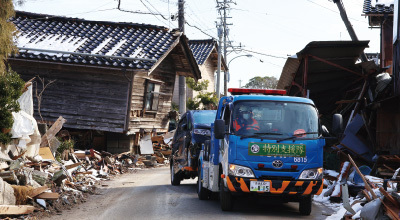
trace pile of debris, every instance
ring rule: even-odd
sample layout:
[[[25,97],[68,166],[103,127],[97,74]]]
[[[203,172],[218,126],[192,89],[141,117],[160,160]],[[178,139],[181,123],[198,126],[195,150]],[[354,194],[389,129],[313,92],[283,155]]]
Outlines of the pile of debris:
[[[167,157],[172,149],[164,141],[163,136],[155,136],[152,144],[154,152],[148,155],[135,155],[130,152],[115,154],[103,151],[97,151],[93,149],[77,150],[74,145],[74,141],[67,130],[61,130],[66,120],[60,116],[49,129],[43,124],[45,129],[40,129],[40,124],[33,118],[32,99],[31,95],[32,91],[28,91],[25,98],[30,105],[22,102],[20,112],[13,112],[14,125],[10,131],[12,138],[12,142],[6,145],[0,143],[0,217],[3,218],[8,216],[12,217],[29,214],[34,217],[57,213],[70,206],[84,202],[88,194],[94,194],[97,186],[102,185],[102,180],[108,180],[113,176],[147,167],[152,167],[168,163]]]
[[[169,145],[165,144],[162,136],[157,136],[153,137],[154,155],[134,155],[129,152],[118,154],[113,154],[103,151],[99,152],[93,149],[87,150],[74,150],[73,147],[66,149],[62,147],[63,142],[58,141],[62,138],[56,136],[65,121],[61,116],[47,132],[42,138],[41,143],[44,147],[40,147],[38,155],[33,157],[25,155],[26,150],[13,157],[11,151],[7,152],[11,157],[4,154],[2,159],[8,158],[2,164],[0,175],[0,189],[2,189],[0,195],[0,212],[2,216],[7,215],[18,215],[27,214],[38,211],[32,215],[41,215],[52,211],[57,212],[61,211],[63,205],[69,205],[85,201],[85,193],[95,193],[96,186],[100,185],[102,180],[109,180],[110,176],[132,171],[146,167],[153,167],[162,164],[167,164],[168,160],[165,156],[169,155],[171,151]],[[64,130],[58,133],[64,134],[68,131]],[[53,155],[60,155],[57,159]],[[60,148],[63,152],[58,152]]]
[[[370,167],[364,166],[358,167],[350,155],[348,155],[348,161],[343,162],[339,173],[331,170],[325,170],[324,175],[325,183],[326,187],[320,195],[314,197],[314,201],[327,203],[330,202],[342,203],[342,210],[337,212],[339,215],[334,217],[348,219],[382,219],[386,218],[395,219],[400,219],[400,185],[398,185],[400,178],[397,176],[400,170],[400,167],[396,170],[392,177],[385,179],[368,175],[371,171]]]

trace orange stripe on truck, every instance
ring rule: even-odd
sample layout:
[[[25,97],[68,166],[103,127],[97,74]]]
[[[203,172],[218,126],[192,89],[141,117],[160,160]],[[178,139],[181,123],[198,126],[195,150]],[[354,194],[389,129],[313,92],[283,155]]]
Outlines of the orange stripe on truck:
[[[269,191],[273,194],[279,194],[283,193],[286,188],[290,183],[290,181],[283,181],[282,183],[282,187],[278,189],[273,188],[272,185],[272,183],[270,188],[271,190]]]
[[[236,191],[229,177],[227,178],[226,178],[228,189],[233,192],[237,192]]]
[[[322,180],[322,184],[321,184],[320,188],[316,194],[316,195],[320,195],[322,192],[324,184],[323,183],[324,180]]]
[[[237,177],[236,180],[236,181],[240,183],[240,187],[243,192],[250,192],[244,180],[242,179],[244,178],[240,178],[239,181]]]
[[[317,181],[311,181],[308,186],[306,190],[304,191],[303,195],[306,195],[311,194],[312,190],[312,189],[316,184],[317,186]],[[322,183],[321,186],[323,185]]]

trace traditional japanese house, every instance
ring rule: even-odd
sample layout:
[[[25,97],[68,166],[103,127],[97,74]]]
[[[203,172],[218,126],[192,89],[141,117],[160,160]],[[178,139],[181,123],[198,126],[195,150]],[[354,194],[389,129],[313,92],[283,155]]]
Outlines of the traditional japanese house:
[[[34,107],[36,111],[34,115],[37,120],[51,125],[60,115],[67,120],[64,127],[79,138],[77,145],[83,148],[105,149],[111,152],[119,152],[128,151],[138,144],[140,136],[146,133],[167,131],[176,76],[181,75],[197,80],[201,78],[201,73],[188,43],[186,36],[177,31],[171,31],[163,27],[143,24],[91,21],[73,18],[23,12],[18,12],[12,20],[18,29],[17,44],[20,53],[9,59],[9,65],[26,80],[36,77],[34,85]],[[39,95],[42,90],[41,99],[37,99],[36,90]]]

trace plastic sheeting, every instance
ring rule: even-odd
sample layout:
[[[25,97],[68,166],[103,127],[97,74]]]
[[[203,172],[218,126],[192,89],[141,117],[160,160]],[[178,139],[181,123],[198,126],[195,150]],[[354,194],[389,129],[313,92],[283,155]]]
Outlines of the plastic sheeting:
[[[27,91],[26,91],[22,94],[18,100],[18,101],[20,105],[21,111],[23,111],[32,116],[33,116],[34,111],[33,109],[33,105],[32,88],[34,86],[29,86]]]
[[[39,151],[41,139],[40,133],[38,129],[36,120],[30,115],[23,111],[19,112],[12,112],[13,116],[14,122],[13,126],[11,130],[12,138],[16,138],[20,140],[19,141],[17,147],[22,149],[26,149],[27,151],[25,155],[28,156],[32,156],[32,157],[37,155]]]
[[[41,141],[41,136],[37,126],[37,122],[33,117],[33,107],[32,86],[29,86],[27,91],[22,94],[18,101],[22,110],[18,112],[12,112],[14,122],[13,126],[11,130],[12,138],[19,139],[17,147],[21,149],[27,150],[24,156],[29,156],[34,157],[38,155]]]

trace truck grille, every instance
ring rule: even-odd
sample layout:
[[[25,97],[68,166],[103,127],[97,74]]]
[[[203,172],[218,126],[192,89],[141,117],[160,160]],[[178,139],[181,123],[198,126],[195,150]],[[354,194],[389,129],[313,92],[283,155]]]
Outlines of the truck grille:
[[[289,180],[287,181],[296,180],[292,177],[282,176],[269,176],[264,175],[260,176],[260,179],[269,180]]]

